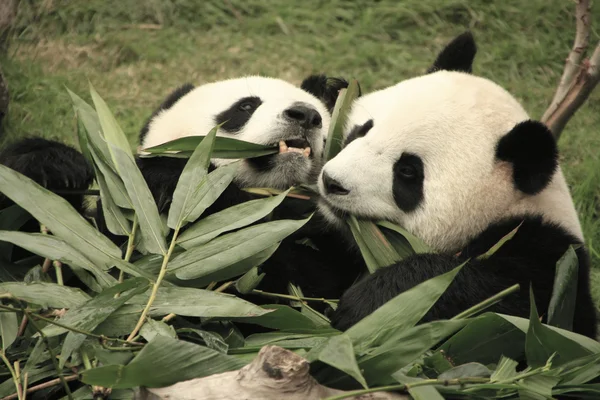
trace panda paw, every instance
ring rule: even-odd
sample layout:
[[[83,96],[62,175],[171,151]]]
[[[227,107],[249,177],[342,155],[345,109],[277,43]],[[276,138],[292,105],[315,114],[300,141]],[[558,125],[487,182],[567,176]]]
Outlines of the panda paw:
[[[343,294],[339,301],[337,309],[330,315],[331,323],[332,327],[339,330],[344,331],[348,329],[372,313],[395,295],[397,293],[389,293],[385,285],[381,285],[379,277],[375,275],[370,275],[362,281],[351,287]]]

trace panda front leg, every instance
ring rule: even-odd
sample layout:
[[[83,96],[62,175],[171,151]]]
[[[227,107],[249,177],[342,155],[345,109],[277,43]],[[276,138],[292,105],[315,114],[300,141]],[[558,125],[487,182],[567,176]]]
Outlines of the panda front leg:
[[[424,316],[422,322],[441,319],[449,319],[472,306],[517,283],[521,286],[519,292],[510,295],[492,308],[493,311],[524,317],[529,317],[529,282],[534,282],[534,291],[540,315],[546,311],[553,282],[554,271],[540,270],[535,264],[519,258],[492,258],[483,260],[472,259],[462,268],[448,288]],[[407,258],[396,264],[378,270],[347,290],[341,298],[337,309],[333,314],[331,319],[333,327],[340,330],[346,330],[396,296],[427,280],[448,272],[466,260],[447,254],[419,254]]]

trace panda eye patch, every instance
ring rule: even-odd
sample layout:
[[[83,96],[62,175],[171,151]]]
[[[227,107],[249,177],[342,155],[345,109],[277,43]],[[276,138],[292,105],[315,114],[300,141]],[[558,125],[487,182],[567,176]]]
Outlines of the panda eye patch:
[[[251,118],[256,109],[262,104],[262,100],[259,97],[251,96],[242,98],[233,103],[229,108],[218,114],[215,118],[216,124],[222,124],[221,129],[229,133],[237,133],[242,129]]]
[[[421,158],[415,154],[405,153],[394,163],[393,170],[393,194],[395,202],[402,211],[409,212],[415,210],[423,200],[424,165]]]

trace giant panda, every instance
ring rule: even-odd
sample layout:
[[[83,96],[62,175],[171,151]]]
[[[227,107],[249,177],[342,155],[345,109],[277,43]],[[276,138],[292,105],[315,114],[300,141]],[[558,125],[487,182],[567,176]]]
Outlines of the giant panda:
[[[577,294],[573,330],[592,338],[596,337],[596,311],[590,295],[589,261],[579,220],[568,188],[558,163],[557,145],[549,129],[541,123],[531,119],[516,99],[492,81],[469,74],[476,49],[471,35],[460,36],[443,51],[426,75],[406,80],[392,87],[366,95],[356,101],[350,114],[345,146],[338,155],[326,163],[319,176],[320,212],[331,225],[342,231],[347,231],[345,219],[350,215],[369,220],[385,220],[398,224],[426,242],[434,252],[414,255],[365,277],[345,291],[331,317],[333,327],[344,331],[397,295],[426,280],[446,272],[469,260],[447,290],[425,316],[422,321],[450,318],[515,283],[520,283],[520,291],[506,298],[490,310],[528,318],[530,308],[529,289],[531,284],[539,313],[545,317],[552,292],[556,263],[571,245],[575,246],[579,262]],[[517,227],[516,235],[488,259],[476,259]]]
[[[169,94],[143,125],[139,137],[140,154],[147,148],[185,136],[205,135],[217,124],[223,124],[217,134],[264,145],[277,144],[281,150],[277,154],[243,160],[234,181],[202,217],[251,199],[252,195],[242,190],[247,187],[268,187],[282,189],[305,183],[315,183],[322,164],[322,155],[331,115],[339,90],[347,86],[346,80],[319,75],[311,75],[302,81],[299,87],[280,79],[252,76],[212,82],[196,87],[187,83]],[[89,187],[94,177],[92,168],[78,151],[58,141],[35,137],[20,140],[4,148],[0,153],[0,163],[21,172],[52,191],[62,194],[76,209],[86,212],[81,194],[64,195],[65,191],[83,191]],[[265,290],[284,293],[287,289],[287,282],[291,281],[301,286],[307,296],[322,293],[338,296],[347,284],[333,283],[336,273],[321,267],[326,261],[319,262],[319,253],[307,246],[296,244],[294,240],[286,240],[262,268],[268,274],[262,284]],[[137,157],[137,163],[161,212],[166,213],[178,180],[187,160],[178,158],[162,157],[147,158]],[[296,218],[296,204],[286,206],[287,201],[276,209],[276,218]],[[96,220],[101,230],[120,245],[126,238],[112,236],[103,222],[101,207],[97,207]],[[210,170],[234,160],[212,159]],[[10,201],[4,197],[2,206],[10,205]],[[338,288],[332,293],[322,288]],[[307,269],[313,269],[315,273],[305,273]]]

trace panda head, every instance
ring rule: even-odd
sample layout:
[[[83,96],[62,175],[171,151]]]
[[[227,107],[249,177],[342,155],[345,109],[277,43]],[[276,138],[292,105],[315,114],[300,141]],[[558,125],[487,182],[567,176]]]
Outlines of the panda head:
[[[264,145],[279,145],[279,153],[271,155],[244,160],[235,179],[236,183],[243,187],[270,187],[283,189],[297,184],[315,181],[322,164],[321,158],[330,120],[330,111],[333,107],[339,90],[348,85],[345,80],[317,75],[305,79],[300,88],[280,79],[252,76],[209,83],[195,88],[191,85],[184,85],[171,94],[153,114],[140,133],[140,144],[142,149],[152,147],[184,136],[205,135],[216,125],[222,124],[217,135]],[[222,165],[235,160],[213,159],[213,165]]]
[[[541,214],[554,222],[561,223],[573,233],[581,235],[579,225],[568,189],[557,165],[557,149],[552,134],[542,123],[530,120],[523,108],[508,92],[489,80],[462,72],[435,68],[430,74],[404,81],[395,86],[362,98],[350,117],[352,124],[343,150],[325,165],[319,178],[320,210],[328,220],[339,225],[348,214],[371,220],[387,220],[398,224],[421,238],[434,249],[449,251],[459,249],[489,225],[505,217],[531,213]],[[373,117],[363,123],[366,113]],[[359,123],[352,119],[357,114]]]

